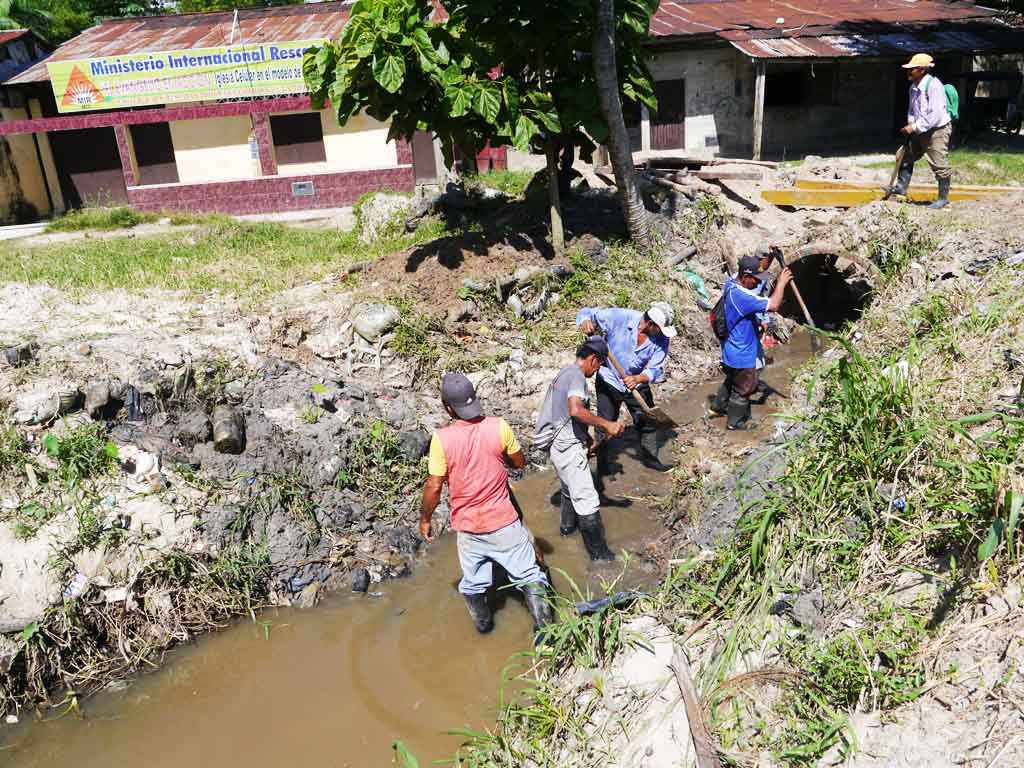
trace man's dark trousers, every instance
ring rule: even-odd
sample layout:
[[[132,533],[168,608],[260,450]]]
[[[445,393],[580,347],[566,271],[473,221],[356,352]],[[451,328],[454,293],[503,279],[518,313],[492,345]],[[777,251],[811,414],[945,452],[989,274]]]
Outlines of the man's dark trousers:
[[[712,407],[715,411],[727,413],[727,425],[733,429],[749,421],[751,411],[750,398],[757,390],[759,377],[757,368],[735,368],[728,366],[723,363],[722,367],[725,373],[725,378],[714,398]]]

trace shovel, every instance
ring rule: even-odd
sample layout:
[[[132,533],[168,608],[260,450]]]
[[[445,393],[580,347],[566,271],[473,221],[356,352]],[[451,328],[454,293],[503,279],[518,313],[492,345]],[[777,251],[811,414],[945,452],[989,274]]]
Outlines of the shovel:
[[[895,158],[895,163],[894,168],[884,195],[882,200],[888,200],[892,195],[903,160],[909,148],[909,137],[897,151]]]
[[[808,325],[812,330],[811,342],[812,352],[816,354],[820,351],[820,341],[816,332],[817,328],[809,312],[798,287],[794,279],[789,281],[789,286],[792,290],[802,311]],[[781,250],[775,249],[774,255],[783,270],[786,266]]]
[[[646,417],[659,427],[667,429],[674,428],[678,426],[672,417],[659,408],[649,406],[640,394],[635,388],[630,391],[636,401],[643,411]],[[620,378],[624,383],[626,376],[624,370],[620,365],[612,353],[609,346],[608,354],[608,358]],[[598,331],[604,335],[603,330],[598,327]]]

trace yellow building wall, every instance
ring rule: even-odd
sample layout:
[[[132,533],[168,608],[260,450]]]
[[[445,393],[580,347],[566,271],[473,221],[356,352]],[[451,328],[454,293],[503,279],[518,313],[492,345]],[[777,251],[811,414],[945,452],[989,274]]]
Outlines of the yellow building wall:
[[[397,152],[394,142],[387,142],[388,125],[365,115],[359,115],[352,119],[343,127],[339,126],[335,115],[329,110],[320,111],[326,160],[322,162],[306,163],[278,164],[278,174],[283,175],[295,175],[322,172],[351,171],[395,167],[397,163]]]
[[[55,215],[65,213],[67,208],[61,189],[47,133],[40,132],[35,134],[43,160],[43,165],[51,194],[53,199],[54,209],[51,213]],[[28,117],[33,119],[43,117],[42,109],[38,99],[30,99],[28,103]],[[33,144],[31,153],[35,154],[35,149]],[[31,144],[31,135],[26,137]]]
[[[258,175],[250,154],[249,139],[251,131],[251,119],[247,116],[242,116],[171,122],[169,126],[180,183],[186,183],[254,178]]]

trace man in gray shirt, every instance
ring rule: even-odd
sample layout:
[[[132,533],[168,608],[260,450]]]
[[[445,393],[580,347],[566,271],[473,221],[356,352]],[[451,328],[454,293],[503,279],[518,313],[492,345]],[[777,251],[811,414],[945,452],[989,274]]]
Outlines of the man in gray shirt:
[[[532,445],[540,449],[550,449],[550,456],[561,483],[561,514],[560,531],[562,535],[571,535],[578,525],[586,548],[592,560],[615,560],[615,555],[608,548],[600,513],[600,503],[589,465],[589,451],[592,441],[588,429],[590,425],[607,431],[609,437],[617,437],[624,429],[624,424],[602,418],[590,411],[586,380],[594,376],[607,358],[608,348],[603,337],[589,337],[577,350],[575,363],[561,369],[549,387],[538,419]]]

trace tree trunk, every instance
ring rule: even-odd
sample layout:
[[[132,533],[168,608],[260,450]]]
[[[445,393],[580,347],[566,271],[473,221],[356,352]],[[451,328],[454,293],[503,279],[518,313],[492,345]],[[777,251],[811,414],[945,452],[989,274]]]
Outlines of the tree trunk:
[[[556,256],[560,257],[564,255],[565,248],[564,241],[564,232],[561,212],[559,188],[559,169],[557,159],[557,147],[554,137],[549,137],[545,145],[547,165],[550,208],[552,246]]]
[[[611,162],[630,235],[635,242],[646,249],[652,245],[650,220],[635,182],[632,154],[624,121],[619,93],[614,37],[614,0],[596,0],[596,24],[593,45],[594,62],[599,101],[609,131],[608,144]]]

